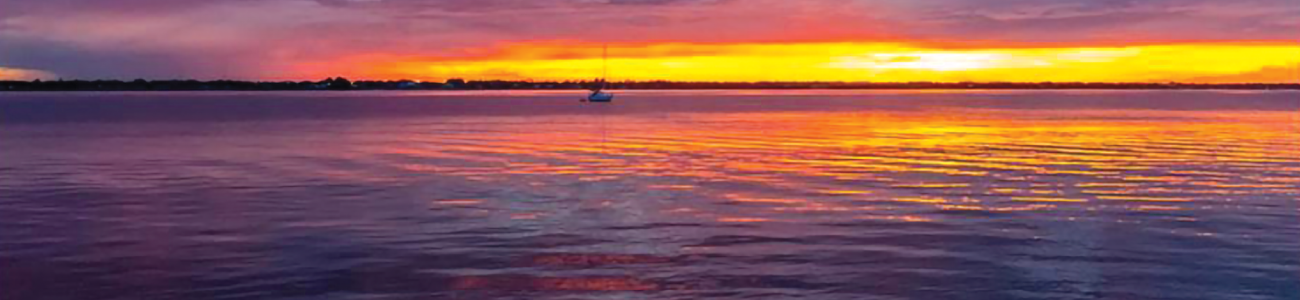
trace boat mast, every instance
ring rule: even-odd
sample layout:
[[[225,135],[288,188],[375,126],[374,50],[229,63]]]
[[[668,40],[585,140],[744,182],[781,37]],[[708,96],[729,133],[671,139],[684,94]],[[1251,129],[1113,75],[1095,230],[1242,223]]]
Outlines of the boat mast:
[[[608,62],[607,64],[608,56],[608,46],[606,43],[603,48],[602,61],[602,70],[601,87],[602,91],[606,86],[608,74]]]

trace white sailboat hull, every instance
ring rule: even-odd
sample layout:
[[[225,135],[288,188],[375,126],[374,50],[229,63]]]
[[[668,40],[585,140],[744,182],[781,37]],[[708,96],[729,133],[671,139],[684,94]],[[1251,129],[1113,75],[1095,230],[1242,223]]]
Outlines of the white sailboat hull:
[[[614,94],[602,92],[597,91],[592,93],[586,97],[585,101],[590,102],[613,102]]]

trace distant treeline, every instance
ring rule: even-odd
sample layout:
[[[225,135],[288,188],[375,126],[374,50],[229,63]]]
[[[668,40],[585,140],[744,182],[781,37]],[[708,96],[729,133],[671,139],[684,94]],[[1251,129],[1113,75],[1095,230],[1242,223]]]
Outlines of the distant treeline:
[[[112,80],[0,81],[0,91],[280,91],[311,90],[566,90],[589,89],[599,86],[600,81],[505,81],[501,80],[473,81],[453,79],[442,82],[425,82],[409,80],[383,81],[352,81],[339,77],[320,81],[282,82],[261,82],[224,80],[208,81],[186,80],[139,80],[128,81]],[[1300,90],[1300,84],[1217,84],[1052,82],[1027,83],[1023,82],[960,82],[952,83],[930,82],[902,82],[896,83],[874,82],[687,82],[665,81],[628,81],[607,83],[607,89],[657,89],[661,90],[724,89],[1125,89],[1148,90],[1191,89],[1271,90]]]

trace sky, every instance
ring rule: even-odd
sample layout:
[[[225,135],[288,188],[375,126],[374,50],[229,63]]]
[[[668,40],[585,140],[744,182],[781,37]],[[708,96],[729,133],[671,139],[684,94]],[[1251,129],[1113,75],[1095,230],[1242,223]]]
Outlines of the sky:
[[[600,76],[602,48],[609,47],[609,80],[770,81],[953,81],[1300,82],[1300,5],[1291,0],[573,0],[0,0],[0,79],[173,79],[316,80],[337,75],[357,79],[405,79],[439,81],[450,78],[528,80],[588,79]]]

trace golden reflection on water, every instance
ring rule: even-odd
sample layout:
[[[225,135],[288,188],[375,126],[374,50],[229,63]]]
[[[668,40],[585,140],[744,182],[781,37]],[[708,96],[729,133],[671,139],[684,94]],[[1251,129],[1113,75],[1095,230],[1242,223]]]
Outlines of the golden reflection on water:
[[[927,222],[939,211],[974,211],[994,213],[1119,210],[1142,212],[1233,208],[1222,203],[1260,195],[1296,194],[1300,157],[1300,119],[1287,112],[1091,111],[1040,111],[975,109],[963,111],[796,113],[675,114],[667,116],[610,116],[603,122],[543,122],[485,139],[482,132],[431,130],[438,133],[409,138],[429,143],[379,151],[428,161],[402,163],[402,169],[512,185],[522,180],[535,189],[586,183],[639,191],[637,198],[689,198],[689,207],[666,206],[653,213],[691,217],[723,223],[743,223],[863,220]],[[438,200],[436,206],[510,206],[508,199]],[[543,220],[564,215],[515,211],[509,217],[516,220]]]

